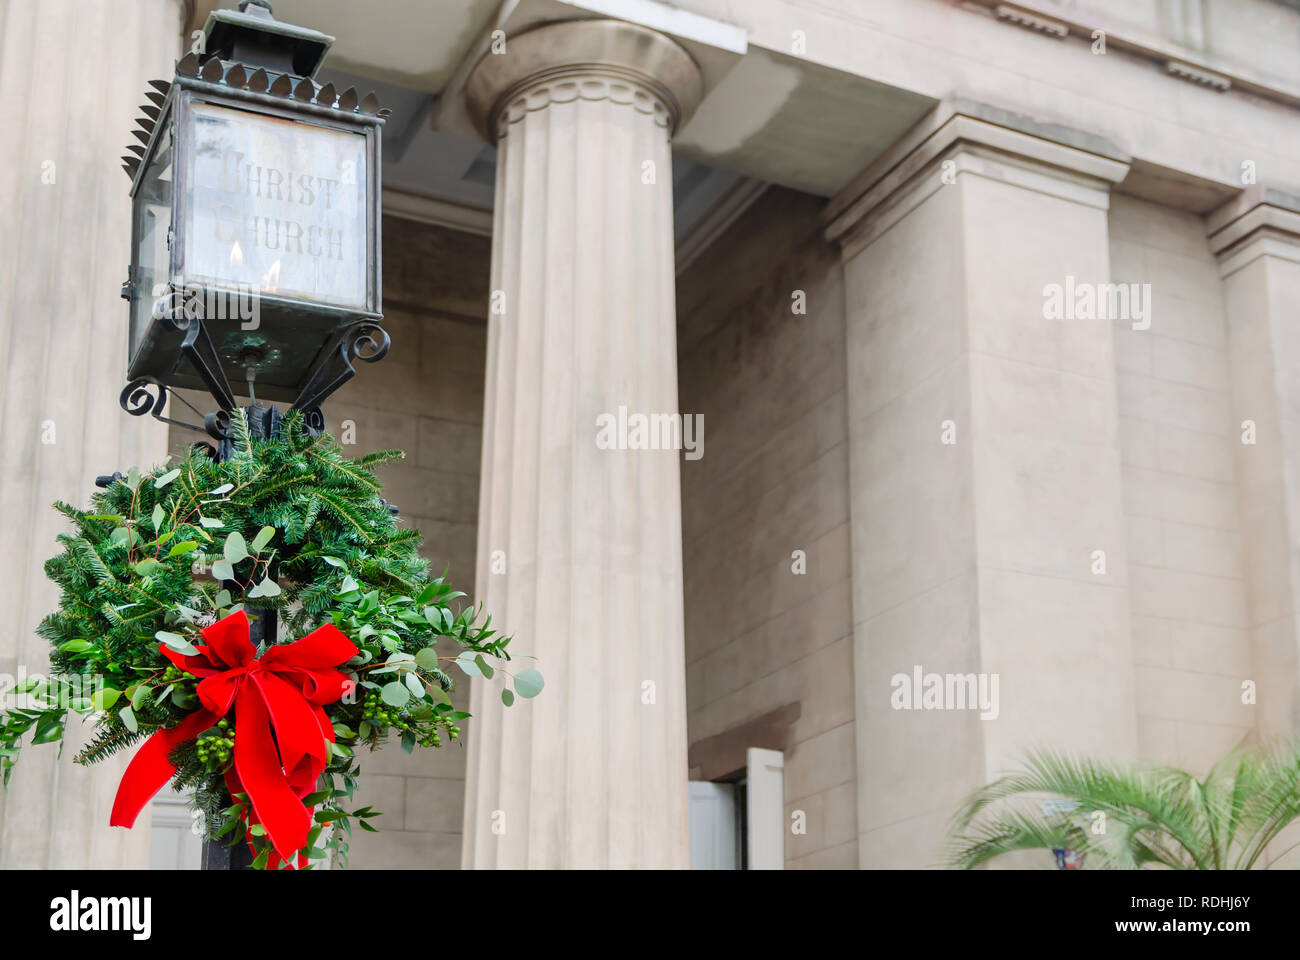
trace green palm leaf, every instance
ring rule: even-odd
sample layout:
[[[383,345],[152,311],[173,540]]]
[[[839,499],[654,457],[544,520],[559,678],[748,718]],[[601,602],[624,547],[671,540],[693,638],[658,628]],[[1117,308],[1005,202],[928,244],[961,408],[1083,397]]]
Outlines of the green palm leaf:
[[[1129,870],[1155,864],[1174,869],[1249,869],[1258,863],[1280,833],[1300,816],[1300,745],[1280,743],[1230,752],[1202,780],[1179,769],[1160,766],[1134,768],[1044,751],[1031,752],[1021,768],[969,794],[951,821],[948,838],[948,864],[969,870],[1012,851],[1062,848],[1084,853],[1090,866]],[[1064,800],[1067,812],[1054,815],[1039,812],[1042,799]]]

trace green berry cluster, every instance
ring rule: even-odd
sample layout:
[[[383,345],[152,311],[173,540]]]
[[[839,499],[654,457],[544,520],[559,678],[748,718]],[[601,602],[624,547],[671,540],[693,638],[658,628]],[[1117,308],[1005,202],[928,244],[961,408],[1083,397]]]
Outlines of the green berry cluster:
[[[402,708],[392,707],[382,702],[378,693],[368,693],[364,703],[363,718],[378,728],[391,727],[404,731],[411,729],[411,723],[406,717]]]
[[[234,743],[233,732],[229,727],[229,722],[224,718],[219,721],[215,727],[201,735],[196,742],[196,757],[211,770],[220,770],[231,759]]]
[[[405,707],[394,707],[384,703],[379,693],[371,692],[366,695],[363,705],[362,718],[381,733],[387,728],[416,735],[418,744],[425,747],[439,747],[442,743],[440,726],[445,728],[450,740],[457,740],[460,734],[460,728],[451,722],[442,719],[422,720],[412,717]]]
[[[168,665],[164,670],[161,681],[163,685],[172,684],[175,688],[175,693],[189,692],[196,689],[198,682],[198,678],[187,672],[172,665]]]
[[[445,721],[436,721],[424,731],[417,742],[424,747],[441,747],[441,736],[438,726],[439,722],[446,727],[450,740],[457,740],[461,728]]]

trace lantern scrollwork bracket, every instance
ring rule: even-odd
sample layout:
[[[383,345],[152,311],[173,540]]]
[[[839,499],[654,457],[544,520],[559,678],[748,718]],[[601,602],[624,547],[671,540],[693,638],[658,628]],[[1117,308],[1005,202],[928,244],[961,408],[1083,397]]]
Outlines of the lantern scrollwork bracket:
[[[322,353],[320,359],[290,409],[303,411],[306,425],[313,433],[324,430],[324,418],[320,408],[325,400],[357,373],[352,361],[373,363],[383,359],[392,344],[388,334],[375,320],[365,320],[346,327]]]
[[[174,396],[205,421],[202,426],[169,417],[164,414],[170,389],[153,378],[143,377],[128,382],[121,392],[119,402],[123,410],[134,416],[152,415],[158,421],[208,435],[219,441],[229,437],[229,415],[224,411],[204,415],[178,394]]]
[[[203,323],[201,298],[186,298],[174,287],[168,296],[159,299],[154,306],[155,317],[177,332],[185,333],[180,345],[180,353],[189,362],[221,409],[227,413],[236,409],[236,402],[218,355]]]

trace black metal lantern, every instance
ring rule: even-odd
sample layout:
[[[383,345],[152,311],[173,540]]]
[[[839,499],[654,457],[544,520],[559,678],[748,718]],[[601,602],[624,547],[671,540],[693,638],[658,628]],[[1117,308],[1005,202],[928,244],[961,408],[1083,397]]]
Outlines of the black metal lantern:
[[[132,261],[122,295],[130,304],[128,381],[121,403],[131,413],[161,416],[168,388],[207,388],[221,408],[204,429],[223,441],[222,413],[235,409],[231,382],[246,382],[250,398],[287,401],[305,412],[313,429],[324,427],[319,404],[353,374],[352,360],[377,360],[387,352],[388,338],[381,326],[380,135],[385,116],[373,93],[361,100],[354,88],[340,92],[313,79],[334,38],[274,20],[267,0],[243,0],[238,11],[217,10],[208,17],[201,46],[178,62],[172,82],[154,81],[124,166],[132,180]]]

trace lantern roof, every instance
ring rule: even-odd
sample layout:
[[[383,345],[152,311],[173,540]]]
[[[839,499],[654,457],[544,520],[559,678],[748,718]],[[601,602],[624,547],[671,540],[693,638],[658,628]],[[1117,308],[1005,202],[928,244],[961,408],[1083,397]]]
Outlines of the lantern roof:
[[[332,83],[319,84],[312,80],[335,38],[311,29],[275,21],[268,0],[242,0],[239,11],[220,9],[211,13],[205,26],[205,53],[201,56],[191,51],[176,63],[174,81],[151,80],[142,113],[132,134],[140,143],[127,145],[129,153],[121,158],[134,192],[138,173],[152,143],[156,126],[165,110],[173,81],[233,90],[270,103],[276,99],[292,101],[300,107],[339,111],[382,123],[392,111],[381,107],[373,91],[362,97],[354,87],[338,92]]]
[[[209,15],[204,28],[204,50],[206,55],[259,67],[272,71],[313,78],[334,42],[334,37],[312,29],[278,21],[274,18],[269,0],[241,0],[238,10],[218,9]]]

